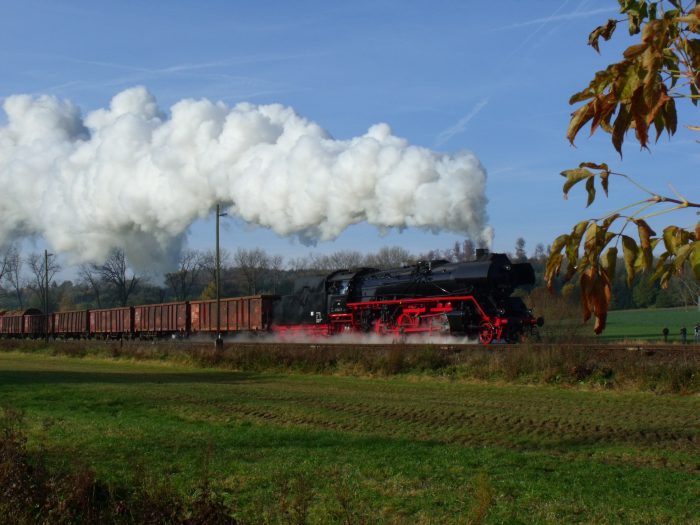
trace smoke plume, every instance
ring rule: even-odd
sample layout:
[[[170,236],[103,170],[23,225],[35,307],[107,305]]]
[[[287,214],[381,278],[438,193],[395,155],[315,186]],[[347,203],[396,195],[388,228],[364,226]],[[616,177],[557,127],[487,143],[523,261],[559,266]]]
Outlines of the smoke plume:
[[[297,115],[291,107],[241,103],[233,107],[207,100],[181,100],[164,114],[151,94],[141,86],[116,94],[108,109],[93,110],[84,117],[74,104],[49,96],[13,95],[3,102],[8,124],[0,129],[0,245],[23,236],[41,235],[53,250],[70,255],[73,261],[102,261],[113,247],[124,247],[133,262],[162,261],[177,252],[192,221],[208,216],[218,201],[232,214],[284,236],[296,236],[306,243],[333,239],[350,225],[364,221],[382,228],[418,227],[458,232],[480,241],[487,241],[490,229],[486,224],[485,172],[475,156],[467,152],[448,155],[411,145],[393,134],[387,124],[373,125],[364,135],[347,140],[335,140],[317,124]]]

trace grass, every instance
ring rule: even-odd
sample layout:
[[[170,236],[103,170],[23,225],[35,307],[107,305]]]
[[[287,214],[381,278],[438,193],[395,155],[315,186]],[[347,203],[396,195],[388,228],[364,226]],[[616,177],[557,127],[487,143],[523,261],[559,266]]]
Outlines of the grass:
[[[606,328],[601,338],[605,340],[617,340],[621,339],[636,340],[648,340],[663,341],[662,329],[666,326],[669,330],[669,342],[681,342],[680,330],[683,325],[687,330],[687,340],[692,343],[694,336],[694,326],[700,322],[700,313],[697,306],[686,308],[619,310],[609,312]]]
[[[0,354],[0,397],[2,403],[25,411],[31,449],[43,448],[52,469],[69,469],[78,462],[89,465],[103,481],[125,485],[143,473],[188,495],[206,478],[235,511],[238,521],[249,523],[688,523],[700,517],[700,397],[636,392],[586,391],[547,386],[466,383],[422,376],[378,378],[263,372],[243,372],[192,368],[172,362],[135,362],[92,358],[74,359],[8,352]]]

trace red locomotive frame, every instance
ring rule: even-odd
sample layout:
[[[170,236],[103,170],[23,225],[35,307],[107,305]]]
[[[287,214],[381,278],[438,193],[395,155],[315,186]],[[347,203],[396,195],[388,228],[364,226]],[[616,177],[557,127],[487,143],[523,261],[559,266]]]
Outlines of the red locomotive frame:
[[[396,337],[415,334],[434,336],[451,334],[446,314],[455,311],[455,306],[469,304],[471,311],[478,314],[478,331],[479,341],[483,344],[489,344],[496,340],[508,340],[511,336],[509,332],[509,318],[496,315],[490,317],[472,295],[448,296],[348,303],[347,307],[348,313],[330,313],[328,323],[272,326],[274,332],[284,334],[301,334],[315,336],[327,336],[348,333],[373,333],[379,335],[388,335]],[[362,323],[363,314],[369,312],[374,320],[369,330]],[[537,327],[537,320],[530,318],[520,321],[526,323],[530,329]],[[382,320],[381,312],[389,309],[393,311],[392,319]],[[517,335],[522,335],[521,327],[518,327]]]

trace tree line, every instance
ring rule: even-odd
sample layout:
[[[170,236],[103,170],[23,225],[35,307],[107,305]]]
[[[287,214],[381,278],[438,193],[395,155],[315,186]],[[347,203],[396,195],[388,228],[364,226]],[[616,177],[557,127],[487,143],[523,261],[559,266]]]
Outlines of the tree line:
[[[75,278],[58,281],[55,277],[61,270],[53,254],[45,258],[43,253],[22,254],[16,244],[10,244],[0,251],[0,310],[43,309],[46,300],[51,311],[64,311],[89,308],[107,308],[129,305],[216,298],[216,261],[214,251],[189,249],[182,252],[173,271],[161,276],[135,272],[131,267],[123,249],[114,249],[103,264],[83,264],[78,267]],[[221,297],[263,294],[283,295],[291,292],[297,278],[306,274],[361,267],[390,268],[414,263],[419,260],[444,260],[459,262],[475,260],[477,246],[468,239],[448,247],[414,255],[402,247],[385,247],[374,253],[364,253],[354,250],[343,250],[325,254],[311,253],[303,257],[291,258],[270,254],[262,248],[221,251]],[[681,306],[695,303],[700,291],[694,277],[675,276],[665,289],[638,276],[630,289],[625,284],[627,277],[621,263],[613,281],[614,292],[612,307],[616,309]],[[540,302],[544,296],[544,277],[549,248],[540,243],[528,254],[525,238],[517,238],[513,251],[508,254],[513,262],[530,262],[535,269],[536,283],[531,289],[519,291],[519,295],[532,297],[535,302]],[[576,283],[560,281],[553,292],[574,307],[580,303],[580,293]],[[49,284],[47,297],[46,279],[47,275]]]

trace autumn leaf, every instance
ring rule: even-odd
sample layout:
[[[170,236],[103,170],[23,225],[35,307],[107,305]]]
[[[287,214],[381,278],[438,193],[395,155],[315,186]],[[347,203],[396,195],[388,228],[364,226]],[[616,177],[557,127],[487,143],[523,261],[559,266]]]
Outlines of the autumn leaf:
[[[572,187],[579,182],[588,178],[594,177],[594,173],[585,168],[578,168],[576,169],[566,170],[561,173],[562,176],[566,177],[566,181],[563,187],[564,198],[568,198],[568,194]]]

